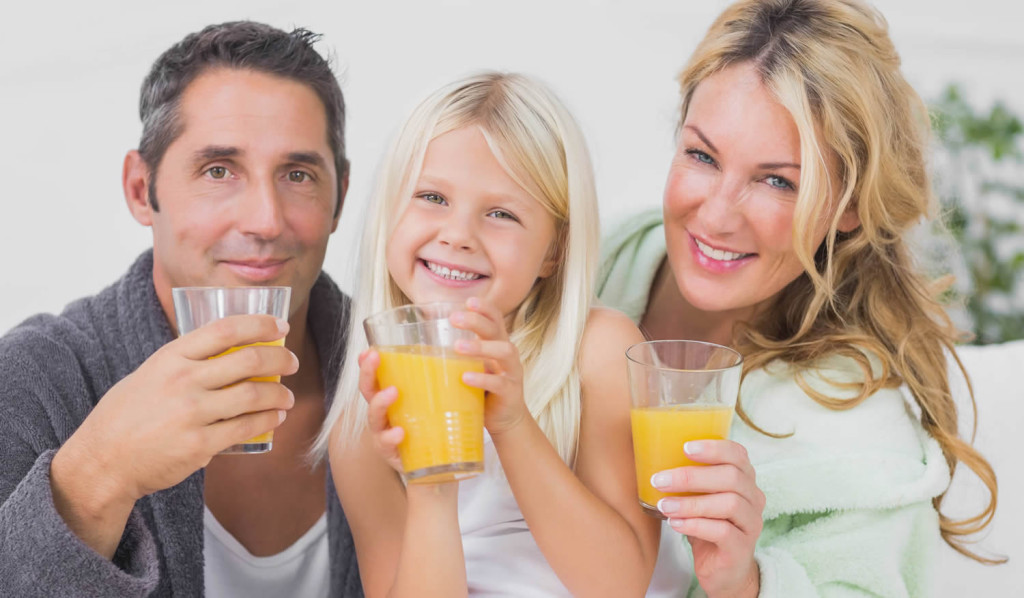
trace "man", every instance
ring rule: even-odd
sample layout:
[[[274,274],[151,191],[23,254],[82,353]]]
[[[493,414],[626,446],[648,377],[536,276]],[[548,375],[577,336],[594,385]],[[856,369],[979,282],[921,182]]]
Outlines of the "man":
[[[127,153],[122,176],[126,202],[135,220],[153,229],[153,248],[138,258],[125,277],[97,295],[70,304],[60,316],[33,316],[0,340],[0,550],[0,596],[193,596],[362,595],[351,536],[324,465],[308,466],[305,454],[321,425],[339,367],[347,300],[321,270],[328,237],[336,228],[349,177],[344,145],[344,101],[330,66],[312,47],[318,36],[301,29],[288,33],[253,22],[215,25],[188,36],[157,59],[143,85],[140,104],[143,132],[139,150]],[[258,315],[226,318],[176,339],[172,286],[284,285],[293,288],[289,322]],[[277,427],[273,451],[262,455],[217,455],[220,450]],[[286,334],[286,347],[254,346],[214,360],[207,359],[231,347],[278,339]],[[283,383],[245,381],[250,377],[284,375]]]

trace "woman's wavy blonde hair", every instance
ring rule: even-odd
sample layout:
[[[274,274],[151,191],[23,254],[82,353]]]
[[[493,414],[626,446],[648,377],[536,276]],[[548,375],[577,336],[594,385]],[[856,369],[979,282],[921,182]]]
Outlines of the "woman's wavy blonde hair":
[[[492,152],[509,176],[546,209],[556,221],[555,272],[537,282],[514,314],[510,335],[524,365],[524,394],[528,408],[563,460],[571,466],[575,460],[581,411],[577,358],[585,325],[593,299],[599,240],[598,209],[591,162],[581,130],[569,112],[548,88],[536,80],[519,74],[485,73],[455,82],[431,94],[413,111],[385,157],[372,198],[360,252],[360,270],[347,337],[346,360],[334,400],[311,454],[317,460],[326,454],[333,432],[339,442],[354,440],[364,430],[366,406],[358,391],[358,367],[354,357],[368,347],[361,324],[368,315],[410,303],[387,271],[386,247],[399,218],[412,196],[429,142],[444,133],[465,127],[478,127]]]
[[[683,120],[696,87],[709,76],[739,62],[754,66],[765,86],[794,118],[801,140],[801,173],[792,240],[805,272],[774,298],[770,307],[736,332],[748,372],[778,360],[806,369],[829,354],[853,358],[866,373],[855,400],[837,400],[816,392],[798,376],[801,387],[819,403],[833,409],[852,409],[879,389],[906,385],[920,408],[923,427],[940,443],[951,475],[961,461],[981,479],[991,496],[983,512],[964,520],[952,520],[939,510],[945,493],[934,499],[944,540],[960,553],[985,563],[1003,562],[976,554],[967,548],[968,537],[989,525],[996,508],[997,480],[991,465],[958,434],[958,414],[947,377],[947,351],[964,371],[953,345],[961,337],[936,297],[946,284],[929,282],[916,269],[905,241],[909,229],[934,211],[934,201],[924,159],[930,132],[928,110],[900,72],[900,61],[881,13],[859,0],[744,0],[731,5],[718,17],[680,75]],[[838,231],[840,217],[848,210],[855,210],[862,225],[848,234]],[[830,224],[823,243],[813,236],[822,220]],[[880,375],[872,367],[871,358],[881,361]],[[739,416],[757,429],[740,408]]]

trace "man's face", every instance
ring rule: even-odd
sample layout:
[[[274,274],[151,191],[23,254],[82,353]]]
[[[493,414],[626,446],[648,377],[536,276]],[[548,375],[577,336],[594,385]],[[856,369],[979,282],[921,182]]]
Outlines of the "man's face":
[[[231,286],[280,285],[292,287],[291,314],[305,310],[309,292],[322,267],[328,238],[336,227],[337,175],[328,141],[325,109],[313,90],[302,83],[258,72],[220,68],[201,73],[186,89],[180,100],[180,116],[184,131],[168,147],[157,169],[155,186],[159,210],[132,207],[137,220],[153,227],[154,282],[163,307],[170,313],[170,288],[182,286]]]

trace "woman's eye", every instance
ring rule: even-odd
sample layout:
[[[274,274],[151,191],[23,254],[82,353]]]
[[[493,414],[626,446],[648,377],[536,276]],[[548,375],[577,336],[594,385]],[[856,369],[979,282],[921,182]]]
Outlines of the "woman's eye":
[[[306,172],[298,170],[288,172],[288,181],[295,183],[302,183],[311,180],[312,178],[310,174]]]
[[[776,175],[769,175],[765,180],[766,183],[773,188],[785,190],[791,190],[795,188],[794,185],[784,178]]]
[[[700,150],[696,149],[689,149],[685,151],[696,160],[702,163],[711,165],[716,164],[714,160],[711,156],[704,152]]]
[[[210,168],[206,171],[208,175],[212,178],[217,180],[224,179],[228,175],[228,171],[225,167],[219,166],[215,166]]]
[[[445,199],[441,196],[437,194],[433,193],[424,193],[417,196],[422,199],[428,202],[440,205],[444,205],[446,203]]]

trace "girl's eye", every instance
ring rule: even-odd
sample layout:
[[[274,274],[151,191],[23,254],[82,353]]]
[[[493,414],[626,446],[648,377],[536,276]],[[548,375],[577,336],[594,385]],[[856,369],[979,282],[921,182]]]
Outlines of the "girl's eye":
[[[507,211],[498,209],[491,211],[488,215],[498,219],[509,219],[518,222],[518,219],[514,215]]]
[[[308,173],[304,171],[298,170],[288,172],[288,181],[295,183],[301,183],[312,180],[312,176]]]
[[[435,193],[424,193],[417,196],[422,199],[428,202],[440,205],[445,205],[446,201],[443,197]]]
[[[789,181],[781,176],[774,175],[770,175],[765,178],[765,182],[771,187],[783,190],[791,190],[795,189],[794,185]]]
[[[211,178],[219,180],[226,178],[229,172],[225,167],[219,166],[210,167],[206,172]]]
[[[691,156],[696,160],[700,162],[705,164],[714,165],[715,163],[714,159],[709,155],[707,153],[700,150],[691,148],[686,150],[686,153]]]

